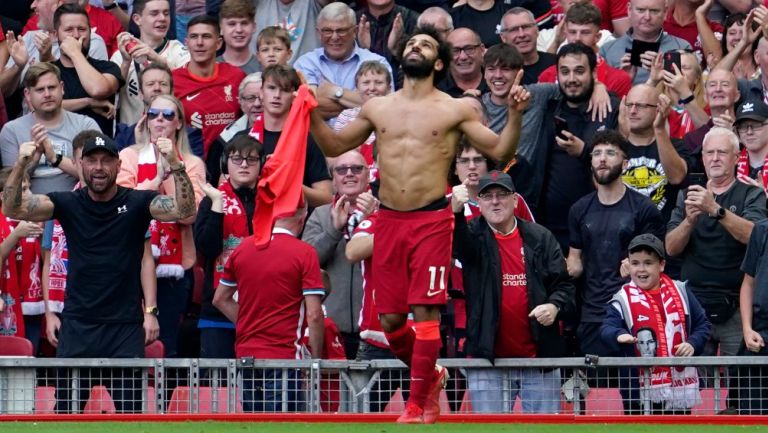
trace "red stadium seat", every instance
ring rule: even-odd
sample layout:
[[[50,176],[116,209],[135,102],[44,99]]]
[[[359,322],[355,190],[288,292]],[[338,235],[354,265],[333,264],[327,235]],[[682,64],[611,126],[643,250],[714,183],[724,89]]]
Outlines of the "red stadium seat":
[[[26,338],[13,336],[0,336],[0,356],[34,356],[34,351],[32,343],[28,340]]]
[[[115,414],[116,410],[114,402],[106,387],[101,385],[92,387],[89,399],[86,403],[83,413],[88,414]]]
[[[724,410],[727,406],[727,396],[728,392],[726,388],[720,389],[719,404],[719,409],[715,410],[715,397],[716,393],[714,389],[710,388],[705,388],[700,391],[702,402],[700,405],[694,407],[692,411],[693,414],[702,415],[710,415],[715,414],[719,410]]]
[[[623,402],[620,392],[617,388],[592,388],[586,398],[585,402],[587,415],[621,415],[624,413]]]
[[[227,413],[228,388],[224,387],[220,387],[216,388],[216,396],[218,406],[215,412],[213,407],[214,391],[213,387],[200,387],[198,393],[198,413]],[[179,386],[174,389],[167,411],[169,413],[191,413],[193,408],[190,406],[191,390],[188,386]],[[234,412],[242,412],[242,404],[237,400]]]
[[[392,396],[389,402],[386,406],[383,411],[385,413],[402,413],[405,408],[405,403],[403,400],[402,392],[400,388],[399,387],[395,393]],[[439,404],[440,406],[441,414],[451,413],[451,411],[446,392],[445,390],[442,390],[440,396]]]
[[[155,341],[146,346],[145,347],[145,358],[156,359],[161,359],[165,357],[165,351],[163,343],[159,340],[155,340]]]
[[[56,400],[55,393],[55,387],[51,386],[38,386],[35,390],[35,399],[34,410],[35,414],[53,414],[55,411]]]

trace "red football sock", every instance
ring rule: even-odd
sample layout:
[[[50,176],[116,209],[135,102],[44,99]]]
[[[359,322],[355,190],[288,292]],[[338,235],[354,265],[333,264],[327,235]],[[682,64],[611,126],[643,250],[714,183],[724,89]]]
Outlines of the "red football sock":
[[[424,404],[435,374],[435,366],[441,346],[440,333],[440,325],[439,321],[427,321],[415,323],[415,341],[413,351],[411,370],[411,377],[409,401],[413,402],[421,408],[424,408]]]
[[[408,366],[411,367],[411,360],[413,353],[414,343],[416,335],[412,327],[406,324],[406,325],[398,329],[391,333],[385,333],[387,340],[394,355]]]

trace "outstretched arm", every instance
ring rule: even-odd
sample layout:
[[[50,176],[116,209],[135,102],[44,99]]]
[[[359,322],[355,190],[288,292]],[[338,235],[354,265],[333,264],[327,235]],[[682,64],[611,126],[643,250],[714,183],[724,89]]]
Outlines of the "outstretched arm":
[[[36,150],[36,144],[32,142],[21,143],[19,150],[19,157],[8,178],[3,189],[2,208],[3,214],[7,217],[20,220],[35,221],[45,221],[53,218],[54,207],[53,203],[47,195],[33,194],[27,190],[23,192],[22,183],[24,176],[24,172],[27,168]]]
[[[327,157],[335,157],[355,148],[363,143],[374,129],[373,125],[367,117],[366,112],[367,112],[365,104],[360,111],[359,115],[343,129],[337,133],[328,126],[320,113],[316,108],[311,114],[311,133],[323,153]]]
[[[183,166],[178,159],[177,155],[170,140],[163,138],[159,138],[156,143],[158,148],[170,165],[175,184],[175,197],[160,195],[154,198],[150,204],[150,212],[152,217],[160,221],[174,221],[183,220],[194,216],[196,211],[195,200],[195,193],[190,179]]]

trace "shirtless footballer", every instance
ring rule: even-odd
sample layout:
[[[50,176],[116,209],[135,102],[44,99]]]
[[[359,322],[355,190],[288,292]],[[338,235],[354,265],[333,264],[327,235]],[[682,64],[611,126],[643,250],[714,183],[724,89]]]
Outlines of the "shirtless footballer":
[[[435,365],[441,346],[439,312],[446,299],[447,279],[451,261],[453,215],[446,196],[448,174],[461,134],[465,134],[474,147],[494,159],[505,161],[514,156],[519,138],[522,114],[529,102],[530,94],[519,84],[522,77],[520,72],[508,96],[508,121],[499,136],[485,127],[470,106],[436,89],[434,85],[447,73],[451,55],[450,47],[433,28],[420,28],[408,39],[402,52],[402,67],[405,79],[403,88],[395,93],[371,99],[363,105],[358,117],[337,134],[327,126],[318,111],[312,112],[311,125],[312,134],[325,155],[333,158],[360,145],[372,131],[376,133],[381,184],[378,195],[381,201],[373,252],[374,297],[384,331],[394,354],[412,369],[410,396],[399,423],[434,423],[439,415],[438,397],[447,377],[446,369]],[[415,327],[405,326],[408,312],[414,313]]]

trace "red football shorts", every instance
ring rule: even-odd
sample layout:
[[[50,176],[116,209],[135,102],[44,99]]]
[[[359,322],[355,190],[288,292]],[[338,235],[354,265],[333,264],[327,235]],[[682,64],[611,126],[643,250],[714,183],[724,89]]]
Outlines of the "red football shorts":
[[[451,207],[438,210],[401,212],[387,209],[379,209],[372,258],[372,267],[374,303],[379,314],[400,313],[410,313],[410,305],[440,305],[446,303],[448,281],[451,263],[452,238],[454,222],[454,218]]]

